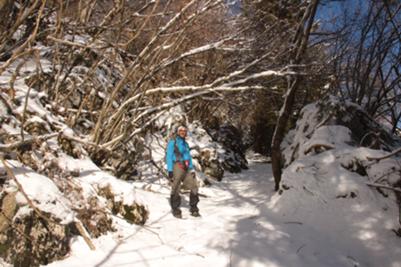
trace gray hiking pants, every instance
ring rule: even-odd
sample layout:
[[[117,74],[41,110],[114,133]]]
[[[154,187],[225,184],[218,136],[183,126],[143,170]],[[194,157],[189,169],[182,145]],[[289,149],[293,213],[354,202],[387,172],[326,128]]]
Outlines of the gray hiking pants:
[[[190,190],[192,194],[198,194],[198,187],[196,179],[194,174],[189,171],[184,170],[180,167],[178,163],[175,163],[173,169],[173,179],[171,191],[171,195],[175,195],[179,193],[182,184],[185,189],[189,189]]]
[[[170,204],[173,211],[178,210],[180,206],[181,202],[181,198],[179,194],[180,188],[183,183],[184,188],[190,190],[190,199],[189,203],[191,212],[198,211],[197,205],[199,201],[198,191],[198,187],[196,179],[195,174],[181,168],[178,163],[175,163],[173,169],[173,177],[170,200]]]

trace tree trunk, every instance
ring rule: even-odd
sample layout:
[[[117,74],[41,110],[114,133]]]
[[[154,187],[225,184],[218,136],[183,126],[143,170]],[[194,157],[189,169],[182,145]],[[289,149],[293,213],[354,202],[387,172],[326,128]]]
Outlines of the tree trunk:
[[[289,87],[287,91],[285,99],[278,118],[272,141],[272,167],[275,184],[275,191],[279,191],[279,186],[282,174],[282,157],[280,145],[284,137],[288,120],[292,111],[292,108],[294,103],[295,95],[300,83],[300,77],[296,76],[289,82]],[[313,0],[309,5],[305,13],[294,40],[296,48],[294,55],[294,66],[300,63],[306,50],[309,38],[317,8],[320,0]]]
[[[281,143],[284,137],[285,132],[288,120],[290,116],[294,102],[294,96],[299,83],[299,79],[295,79],[291,86],[288,90],[284,103],[277,121],[276,127],[274,131],[272,142],[272,151],[271,155],[272,163],[272,167],[275,184],[275,191],[278,191],[282,173],[282,164]]]

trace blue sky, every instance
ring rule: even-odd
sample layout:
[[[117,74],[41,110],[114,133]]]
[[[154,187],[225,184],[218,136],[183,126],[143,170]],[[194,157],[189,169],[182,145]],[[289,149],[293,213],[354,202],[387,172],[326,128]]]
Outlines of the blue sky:
[[[334,1],[332,0],[326,1],[322,0],[317,12],[316,17],[317,20],[321,21],[323,28],[326,21],[327,23],[334,18],[343,15],[345,11],[351,20],[354,12],[358,9],[364,9],[364,0],[344,0]]]
[[[364,0],[322,0],[318,10],[316,18],[323,22],[341,14],[345,10],[351,13],[357,8],[363,5]],[[228,4],[230,8],[230,13],[235,15],[241,12],[241,0],[225,0],[226,4]]]
[[[232,15],[236,15],[240,13],[241,11],[241,1],[239,0],[225,0],[226,4],[228,4],[230,8],[230,12]]]

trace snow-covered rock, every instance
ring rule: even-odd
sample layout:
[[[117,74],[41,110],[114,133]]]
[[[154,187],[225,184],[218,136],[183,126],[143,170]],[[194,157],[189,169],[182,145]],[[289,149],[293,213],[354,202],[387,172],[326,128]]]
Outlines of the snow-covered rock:
[[[383,230],[397,230],[398,196],[391,190],[373,188],[371,184],[376,184],[393,187],[400,183],[401,162],[397,156],[380,160],[371,160],[389,154],[384,149],[394,149],[399,142],[397,138],[387,133],[385,129],[371,119],[359,108],[352,104],[338,102],[334,97],[321,102],[310,104],[302,110],[300,119],[295,129],[289,133],[282,145],[286,167],[283,172],[282,179],[283,194],[282,199],[278,205],[284,209],[294,208],[294,218],[314,224],[315,217],[307,215],[318,209],[323,213],[334,213],[338,223],[333,224],[332,217],[327,214],[321,218],[327,218],[317,223],[333,225],[333,229],[349,222],[361,221],[368,228],[374,225],[368,221],[383,219],[387,224],[382,224]],[[366,141],[368,132],[376,130],[379,146],[373,145],[375,140]],[[360,230],[360,235],[365,237],[368,245],[371,238],[368,230]],[[351,224],[346,234],[353,235],[355,228]],[[362,121],[356,124],[359,117]],[[373,227],[380,227],[379,223]]]
[[[224,169],[230,172],[240,172],[240,171],[248,168],[245,153],[245,148],[242,141],[243,139],[241,134],[239,130],[234,126],[230,124],[224,124],[215,129],[209,129],[208,133],[212,136],[213,140],[221,144],[225,150],[223,155],[221,155],[221,159],[222,163]]]
[[[389,151],[397,147],[401,146],[401,140],[397,137],[388,133],[384,126],[380,125],[375,121],[356,104],[341,101],[334,97],[327,97],[329,98],[305,106],[302,110],[295,129],[290,131],[282,143],[282,147],[286,166],[296,159],[303,157],[314,149],[320,150],[324,150],[349,146],[357,147],[360,146]]]

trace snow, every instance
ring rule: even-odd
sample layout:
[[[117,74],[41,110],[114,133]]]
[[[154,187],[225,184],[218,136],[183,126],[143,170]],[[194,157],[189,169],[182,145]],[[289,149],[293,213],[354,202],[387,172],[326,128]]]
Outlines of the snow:
[[[399,164],[394,158],[372,163],[366,168],[367,176],[362,176],[355,172],[358,163],[366,163],[368,157],[382,156],[386,152],[352,147],[349,129],[341,126],[319,126],[316,104],[311,104],[304,108],[302,118],[297,124],[297,128],[288,135],[283,146],[287,167],[284,171],[282,183],[285,190],[280,194],[273,191],[274,185],[270,164],[260,163],[268,161],[253,154],[255,161],[250,163],[250,169],[239,174],[227,174],[221,183],[213,182],[212,187],[200,187],[201,199],[199,206],[202,217],[197,219],[188,215],[188,194],[183,197],[184,220],[178,220],[171,215],[168,201],[170,190],[165,179],[161,179],[149,161],[142,161],[143,180],[130,183],[119,180],[100,169],[87,157],[75,159],[61,152],[54,158],[62,171],[80,173],[74,179],[86,197],[95,196],[99,188],[109,187],[115,195],[115,199],[129,205],[136,201],[148,206],[150,217],[144,226],[132,225],[118,217],[113,217],[116,231],[93,240],[96,247],[92,252],[81,237],[74,238],[70,255],[66,259],[47,265],[52,267],[119,266],[234,266],[243,267],[272,266],[309,266],[366,266],[401,267],[401,253],[400,240],[391,230],[398,228],[398,208],[391,192],[387,199],[365,184],[385,178],[392,184],[399,179],[399,174],[389,171]],[[66,224],[76,219],[73,210],[74,203],[64,197],[52,180],[14,161],[8,161],[15,175],[29,197],[39,209],[52,214]],[[148,136],[146,141],[152,152],[151,158],[158,163],[163,162],[167,137],[175,123],[180,120],[189,126],[188,141],[191,147],[213,151],[218,159],[225,151],[213,141],[197,123],[189,124],[181,107],[176,107],[159,117],[155,124],[162,130],[153,136]],[[61,127],[66,135],[74,135],[73,130],[64,126],[63,119],[49,113],[39,100],[41,93],[32,88],[28,100],[28,112],[36,114],[27,121],[43,122],[43,118]],[[36,71],[37,66],[33,60],[28,60],[21,70],[24,75],[15,80],[16,98],[22,103],[14,112],[22,113],[28,87],[24,79]],[[265,71],[232,83],[231,85],[270,75],[284,75],[280,72]],[[16,197],[19,203],[25,205],[18,210],[17,217],[31,211],[23,195],[19,192]],[[10,123],[0,126],[8,133],[20,135],[20,128]],[[0,77],[0,85],[7,85],[13,72],[4,72]],[[89,38],[68,36],[65,40],[71,40],[77,43],[86,43]],[[51,62],[40,60],[45,72],[51,68]],[[55,150],[59,148],[55,140],[48,140],[48,145]],[[17,185],[12,181],[6,191],[17,191]],[[101,83],[107,81],[103,73],[97,71]],[[313,148],[318,146],[323,147],[323,152]],[[19,61],[10,66],[15,69]]]
[[[79,159],[75,159],[63,153],[60,153],[58,162],[59,166],[62,170],[71,172],[78,171],[80,175],[79,175],[78,179],[79,183],[82,187],[84,195],[88,197],[96,195],[97,190],[102,188],[109,187],[111,191],[115,196],[114,201],[122,201],[123,204],[131,205],[135,202],[142,202],[136,197],[133,185],[129,184],[122,180],[120,180],[113,176],[103,171],[98,167],[88,158]]]
[[[220,183],[216,183],[211,187],[203,187],[199,190],[202,195],[199,205],[202,218],[193,218],[188,213],[188,194],[183,197],[183,221],[171,216],[168,202],[169,190],[164,180],[151,184],[136,182],[136,193],[148,206],[151,215],[145,226],[131,225],[117,218],[116,223],[118,231],[94,240],[96,250],[91,252],[81,237],[73,241],[71,255],[67,259],[48,265],[53,267],[76,266],[84,267],[95,266],[219,266],[273,266],[372,266],[395,267],[401,266],[401,249],[399,245],[400,240],[390,230],[396,226],[397,211],[393,200],[383,198],[363,183],[364,178],[345,170],[341,171],[337,165],[322,170],[317,174],[304,167],[311,162],[312,158],[305,158],[292,164],[284,173],[284,181],[291,187],[280,195],[272,190],[274,186],[270,164],[251,163],[250,169],[239,174],[230,174]],[[330,150],[315,156],[320,164],[335,162]],[[357,198],[336,198],[336,194],[351,190],[357,191]]]
[[[342,146],[347,143],[351,142],[351,131],[347,128],[343,126],[339,126],[335,125],[336,126],[323,126],[315,130],[311,138],[306,142],[302,145],[300,150],[304,154],[312,148],[315,144],[324,145],[330,147]]]
[[[0,266],[5,267],[11,267],[13,266],[7,263],[2,259],[0,257]]]
[[[135,201],[148,206],[149,218],[144,226],[132,225],[118,217],[113,217],[116,231],[93,240],[96,250],[91,251],[80,236],[73,238],[71,252],[66,259],[47,265],[52,267],[135,266],[236,266],[241,267],[334,266],[366,266],[401,267],[401,253],[400,240],[391,230],[398,228],[398,211],[393,194],[385,198],[365,183],[377,181],[383,175],[397,181],[396,174],[389,174],[389,170],[398,164],[394,159],[386,159],[367,168],[368,178],[353,172],[357,162],[364,162],[369,157],[383,156],[386,152],[352,147],[349,129],[339,126],[317,126],[316,106],[312,104],[306,107],[297,127],[286,139],[287,145],[283,145],[288,166],[283,173],[283,184],[289,189],[280,194],[273,192],[274,185],[270,164],[262,163],[269,160],[253,154],[254,162],[250,162],[250,169],[239,174],[226,174],[222,182],[213,182],[212,187],[201,187],[200,218],[190,217],[188,209],[188,195],[184,195],[183,206],[184,220],[178,220],[171,215],[168,201],[170,192],[166,179],[161,178],[148,160],[141,163],[142,180],[130,183],[120,180],[101,170],[87,157],[75,159],[61,152],[58,153],[57,162],[62,171],[80,173],[74,180],[82,189],[82,194],[86,197],[95,196],[100,188],[109,187],[115,195],[115,200],[130,205]],[[40,210],[51,213],[65,223],[75,220],[74,204],[67,200],[50,179],[12,161],[13,169],[24,189]],[[185,120],[179,107],[159,117],[156,123],[161,130],[145,140],[152,152],[151,157],[157,163],[163,162],[168,133],[181,118]],[[225,152],[195,123],[187,123],[189,130],[188,141],[191,147],[215,151],[218,157]],[[66,135],[73,135],[73,131],[65,126],[60,119],[49,114],[37,98],[33,98],[37,92],[32,89],[27,109],[38,115],[30,120],[39,122],[43,119],[57,123]],[[16,94],[23,103],[27,88],[21,84]],[[19,128],[4,123],[1,128],[19,135]],[[28,205],[19,209],[17,216],[30,211]],[[317,144],[326,147],[322,152],[312,150]],[[17,196],[19,203],[26,203],[20,192]],[[56,149],[56,142],[49,139],[49,145]],[[298,152],[293,156],[294,147],[299,144]],[[15,184],[7,190],[17,190]]]
[[[356,173],[350,172],[342,167],[342,163],[338,156],[332,151],[327,151],[314,156],[295,161],[283,172],[283,181],[290,189],[284,193],[274,209],[295,221],[300,221],[311,231],[304,236],[309,238],[310,234],[325,237],[321,241],[325,246],[329,245],[339,257],[337,266],[345,266],[348,258],[359,263],[355,266],[401,266],[401,262],[399,246],[399,241],[390,230],[398,228],[398,213],[394,199],[385,199],[376,191],[367,189],[366,178]],[[309,249],[319,250],[317,244],[312,244]],[[388,246],[396,250],[387,250]],[[320,266],[328,266],[329,263]]]
[[[6,132],[11,135],[19,135],[20,133],[20,129],[15,128],[8,124],[5,124],[5,123],[1,125],[1,128],[5,130],[5,132]]]
[[[303,108],[299,118],[302,118],[297,121],[297,125],[295,130],[291,130],[287,135],[280,146],[284,149],[283,153],[286,163],[287,164],[291,162],[293,156],[297,157],[303,154],[298,152],[297,155],[293,155],[293,151],[297,145],[303,145],[310,139],[306,138],[312,134],[315,128],[313,126],[318,124],[316,116],[318,110],[316,104],[309,104]],[[283,107],[280,113],[280,115],[283,111]],[[300,150],[303,152],[306,150]]]
[[[13,161],[8,161],[18,182],[19,182],[29,198],[39,210],[52,214],[61,220],[60,224],[67,224],[73,221],[75,216],[74,212],[70,209],[71,205],[68,199],[66,199],[53,182],[48,178],[37,173],[32,170],[22,166],[20,163]],[[17,202],[21,205],[26,205],[27,201],[20,191],[16,196]],[[6,190],[7,191],[18,191],[18,187],[14,180]],[[22,208],[19,212],[21,216],[24,211]],[[1,164],[1,168],[5,167]],[[27,212],[26,208],[25,212]]]

